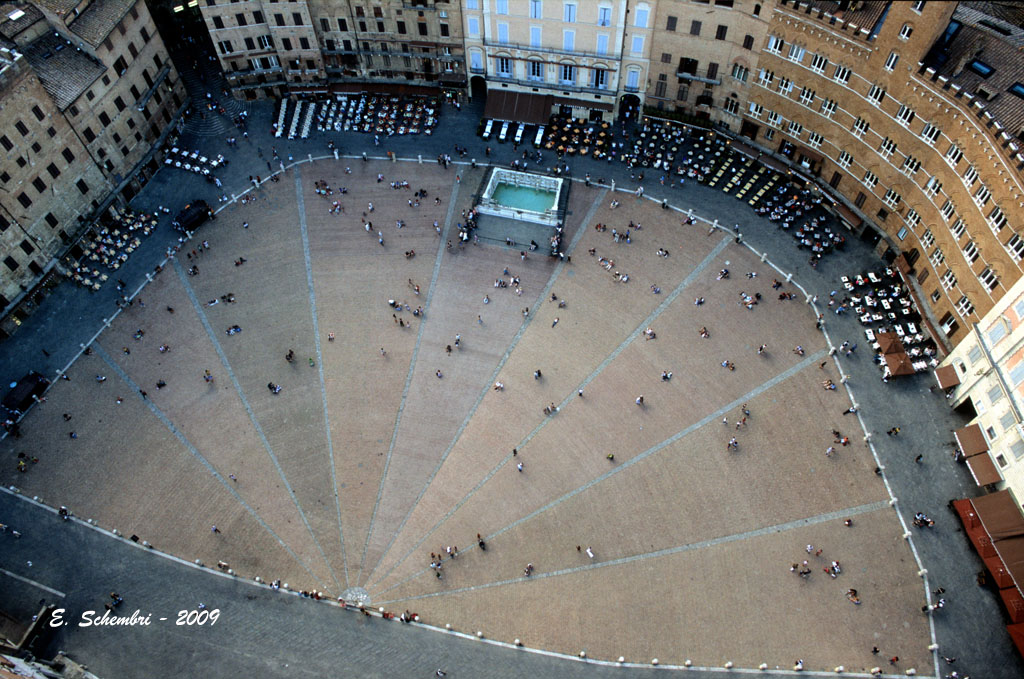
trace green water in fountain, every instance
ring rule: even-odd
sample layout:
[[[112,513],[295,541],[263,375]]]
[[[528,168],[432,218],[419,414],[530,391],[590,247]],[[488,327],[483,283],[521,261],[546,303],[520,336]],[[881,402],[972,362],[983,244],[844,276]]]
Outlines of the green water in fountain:
[[[495,202],[506,207],[516,209],[542,213],[555,207],[556,192],[552,191],[514,185],[507,183],[500,183],[495,187],[492,198]]]

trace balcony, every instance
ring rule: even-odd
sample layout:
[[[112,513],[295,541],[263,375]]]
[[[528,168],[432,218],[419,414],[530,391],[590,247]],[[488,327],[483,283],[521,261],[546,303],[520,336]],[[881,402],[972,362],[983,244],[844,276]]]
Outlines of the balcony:
[[[676,76],[680,79],[705,83],[713,85],[721,85],[721,80],[695,75],[697,74],[683,71],[677,71]]]
[[[637,86],[633,86],[627,85],[623,87],[623,91],[629,93],[638,93],[641,89]]]
[[[482,43],[487,47],[499,49],[513,50],[574,57],[597,59],[607,61],[617,61],[621,59],[621,55],[615,54],[601,54],[574,49],[570,50],[558,49],[550,47],[540,46],[536,47],[523,44],[508,42],[503,43],[490,39],[485,38]]]
[[[470,67],[469,69],[470,73],[483,75],[486,74],[486,69],[482,67]]]

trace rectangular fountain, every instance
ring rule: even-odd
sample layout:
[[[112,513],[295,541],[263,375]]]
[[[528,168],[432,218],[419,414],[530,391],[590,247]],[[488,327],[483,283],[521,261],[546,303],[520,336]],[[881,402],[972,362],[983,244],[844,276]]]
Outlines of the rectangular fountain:
[[[553,227],[560,225],[561,219],[558,208],[560,195],[563,189],[564,179],[498,168],[494,168],[476,207],[480,213],[541,224]]]

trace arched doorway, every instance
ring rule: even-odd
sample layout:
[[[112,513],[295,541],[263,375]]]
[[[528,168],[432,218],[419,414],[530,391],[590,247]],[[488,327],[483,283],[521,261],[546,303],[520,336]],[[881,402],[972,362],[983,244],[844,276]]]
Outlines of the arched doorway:
[[[487,87],[485,78],[481,76],[473,76],[470,81],[470,96],[471,100],[483,103],[486,98]]]
[[[621,97],[619,104],[619,116],[623,123],[634,123],[638,120],[638,116],[640,111],[640,101],[638,97],[632,94],[626,94]]]

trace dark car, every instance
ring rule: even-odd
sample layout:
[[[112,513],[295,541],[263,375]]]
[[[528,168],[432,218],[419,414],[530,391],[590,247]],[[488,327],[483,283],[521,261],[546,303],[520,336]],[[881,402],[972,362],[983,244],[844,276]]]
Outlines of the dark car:
[[[181,212],[176,216],[172,223],[175,228],[181,231],[186,232],[195,230],[209,219],[214,219],[213,212],[209,205],[203,200],[196,200],[185,206]]]
[[[50,383],[44,376],[37,372],[32,371],[19,380],[4,397],[2,401],[3,408],[12,413],[18,415],[23,414],[31,406],[35,399],[43,394]]]

